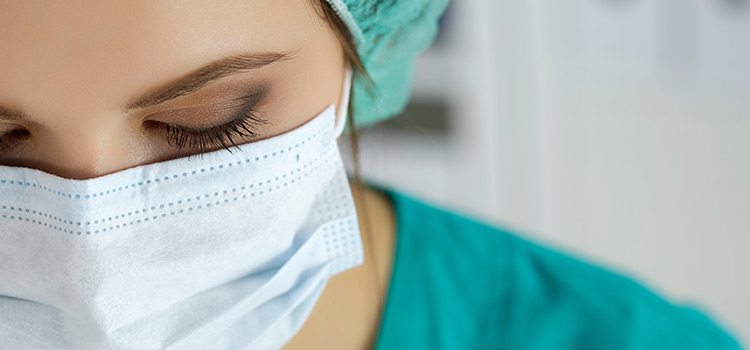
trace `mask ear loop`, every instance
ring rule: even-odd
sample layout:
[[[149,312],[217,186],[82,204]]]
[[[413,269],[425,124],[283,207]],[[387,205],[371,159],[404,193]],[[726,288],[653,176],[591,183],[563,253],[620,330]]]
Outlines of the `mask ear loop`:
[[[344,87],[340,99],[340,106],[338,106],[339,110],[337,114],[337,118],[334,133],[335,137],[337,138],[342,134],[346,124],[348,115],[347,114],[351,87],[352,73],[351,67],[347,65],[345,73]]]

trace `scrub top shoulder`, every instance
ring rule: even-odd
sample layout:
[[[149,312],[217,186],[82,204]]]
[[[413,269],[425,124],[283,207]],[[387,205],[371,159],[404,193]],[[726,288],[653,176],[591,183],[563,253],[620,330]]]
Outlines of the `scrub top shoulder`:
[[[433,205],[400,191],[377,184],[367,184],[387,195],[395,208],[396,232],[392,273],[374,349],[686,349],[741,349],[738,341],[699,306],[673,303],[644,284],[622,273],[500,227]]]

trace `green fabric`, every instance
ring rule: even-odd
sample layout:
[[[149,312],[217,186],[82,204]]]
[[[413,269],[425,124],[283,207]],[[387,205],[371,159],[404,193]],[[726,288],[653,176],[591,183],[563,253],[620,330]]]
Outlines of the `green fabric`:
[[[355,124],[359,128],[396,115],[403,111],[410,99],[414,60],[419,53],[431,45],[438,32],[438,21],[447,7],[449,0],[326,0],[347,26],[354,37],[358,53],[375,84],[375,89],[370,95],[365,78],[355,72],[353,76],[351,99]],[[348,123],[345,127],[345,133],[351,129]]]
[[[738,342],[697,305],[672,303],[636,280],[615,271],[510,231],[424,202],[402,192],[375,184],[368,185],[384,192],[392,201],[396,212],[396,245],[392,276],[375,349],[396,349],[525,349],[740,349]]]

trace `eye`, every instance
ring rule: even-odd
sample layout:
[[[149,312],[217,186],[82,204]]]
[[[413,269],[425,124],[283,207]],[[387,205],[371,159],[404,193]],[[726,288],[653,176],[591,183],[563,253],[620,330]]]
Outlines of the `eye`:
[[[231,153],[230,147],[238,147],[238,143],[256,138],[259,136],[257,129],[261,126],[268,123],[266,120],[258,116],[254,110],[249,109],[233,117],[230,121],[220,125],[207,128],[203,128],[197,129],[178,125],[170,123],[165,123],[153,121],[145,121],[146,125],[161,131],[171,147],[177,150],[179,156],[184,150],[191,154],[198,153],[202,153],[222,148],[227,150]]]
[[[29,130],[21,129],[12,130],[0,133],[0,153],[4,153],[9,151],[16,147],[21,139],[27,138],[30,134]]]

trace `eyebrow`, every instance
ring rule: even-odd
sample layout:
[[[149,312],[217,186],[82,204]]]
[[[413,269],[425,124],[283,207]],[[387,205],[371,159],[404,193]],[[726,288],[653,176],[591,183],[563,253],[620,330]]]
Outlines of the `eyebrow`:
[[[272,63],[293,58],[298,50],[290,51],[272,52],[230,55],[207,64],[181,77],[174,79],[147,91],[127,104],[124,108],[124,113],[136,109],[142,109],[151,106],[160,104],[172,99],[189,94],[198,90],[213,81],[229,76],[264,67]]]
[[[148,90],[143,94],[133,99],[120,109],[126,113],[136,109],[141,109],[160,104],[181,96],[187,95],[198,90],[212,82],[225,77],[261,68],[276,62],[294,58],[299,49],[291,51],[278,51],[258,53],[236,54],[230,55],[211,62],[190,72],[183,76],[171,80]],[[0,106],[0,120],[16,120],[31,119],[24,113]]]

